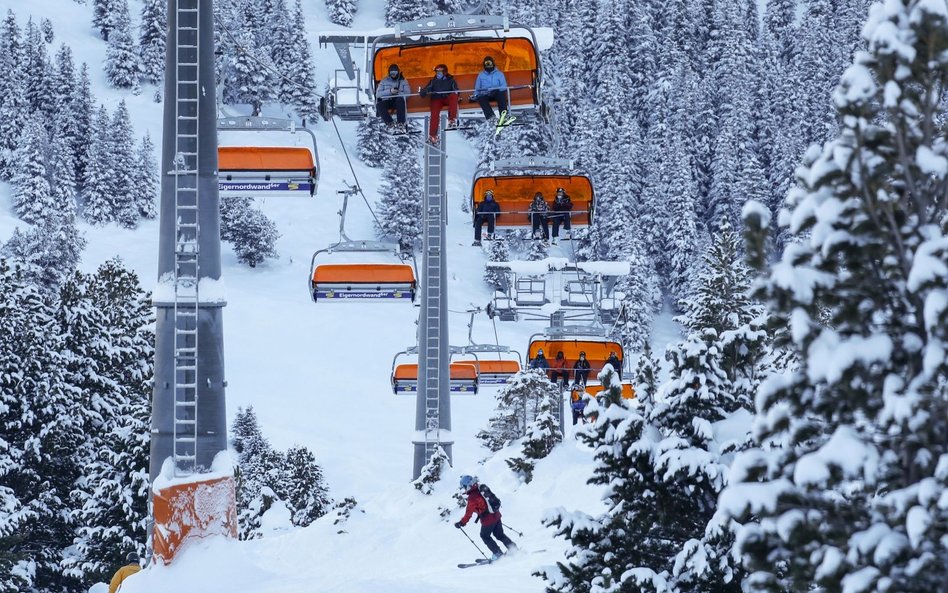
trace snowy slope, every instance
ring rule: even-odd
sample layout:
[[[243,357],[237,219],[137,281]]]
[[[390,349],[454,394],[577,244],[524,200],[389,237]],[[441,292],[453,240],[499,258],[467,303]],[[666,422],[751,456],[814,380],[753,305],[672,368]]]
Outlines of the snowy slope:
[[[286,593],[328,591],[543,591],[543,582],[530,575],[537,566],[560,561],[565,545],[540,525],[544,509],[556,506],[595,512],[600,508],[598,489],[587,486],[592,453],[570,438],[537,468],[535,482],[520,486],[500,458],[478,465],[486,453],[473,438],[493,409],[495,388],[484,388],[478,396],[456,397],[452,402],[455,468],[432,497],[423,497],[410,487],[414,397],[395,398],[388,387],[393,355],[415,341],[417,309],[403,303],[313,305],[306,291],[312,252],[337,240],[339,198],[334,192],[354,182],[333,125],[322,121],[315,127],[323,173],[317,198],[258,200],[258,204],[277,224],[282,236],[277,245],[281,257],[252,269],[238,264],[228,247],[222,252],[228,303],[224,315],[228,410],[231,419],[237,408],[253,404],[265,434],[278,449],[298,443],[315,450],[334,498],[353,496],[361,503],[347,524],[334,526],[329,516],[309,528],[252,542],[211,541],[195,546],[171,568],[153,568],[128,580],[122,593],[170,591]],[[106,48],[91,27],[91,6],[56,0],[1,0],[0,8],[13,8],[22,24],[30,16],[53,20],[57,45],[64,40],[71,45],[78,63],[89,62],[97,99],[111,107],[126,98],[139,136],[147,130],[157,142],[160,136],[161,105],[151,101],[155,88],[146,86],[138,97],[108,89],[100,68]],[[479,474],[503,498],[505,519],[525,536],[513,538],[527,550],[546,550],[463,572],[454,565],[480,556],[472,545],[450,525],[460,514],[455,510],[449,521],[440,519],[437,507],[453,505],[451,495],[461,473]],[[470,246],[471,228],[458,206],[467,192],[475,161],[471,146],[452,136],[448,159],[450,308],[454,311],[488,303],[490,294],[482,280],[484,252]],[[116,254],[139,273],[145,287],[154,284],[157,264],[157,222],[147,222],[136,230],[79,226],[90,242],[80,266],[88,272]],[[316,49],[316,31],[331,29],[322,1],[310,0],[303,4],[321,79],[338,66],[334,51]],[[525,352],[529,335],[541,329],[541,323],[497,324],[499,341]],[[351,203],[347,232],[351,238],[372,238],[371,218],[359,198]],[[362,0],[354,29],[381,27],[382,0]],[[0,185],[0,238],[6,239],[20,222],[11,213],[8,185]],[[354,161],[359,181],[370,201],[376,199],[379,172]],[[677,334],[674,323],[663,317],[655,330],[657,352]],[[452,342],[465,343],[468,317],[459,313],[451,317]],[[483,315],[475,320],[474,339],[483,342],[494,341],[492,324]],[[337,122],[350,155],[354,155],[355,124]],[[135,19],[141,5],[134,0],[130,4]],[[482,548],[473,525],[468,531]]]

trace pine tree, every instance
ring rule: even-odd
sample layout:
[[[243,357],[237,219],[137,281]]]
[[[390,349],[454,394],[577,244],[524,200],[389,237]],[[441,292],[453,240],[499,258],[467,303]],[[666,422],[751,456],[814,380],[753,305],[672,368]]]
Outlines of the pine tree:
[[[29,107],[26,95],[25,76],[25,57],[22,38],[14,13],[10,10],[0,26],[0,69],[4,74],[0,79],[0,179],[10,181],[16,171],[15,151],[19,147],[22,130],[26,127],[29,117]]]
[[[63,343],[54,318],[54,306],[48,294],[41,292],[31,279],[35,273],[25,273],[22,267],[0,259],[0,402],[0,439],[4,444],[0,454],[0,494],[9,505],[0,516],[0,547],[4,552],[0,557],[0,584],[4,591],[43,590],[78,590],[78,584],[62,572],[61,566],[71,540],[68,522],[68,502],[70,491],[82,472],[73,455],[84,440],[77,402],[82,396],[67,380],[63,355]]]
[[[87,580],[105,580],[128,552],[144,553],[148,515],[150,422],[150,387],[153,374],[153,315],[148,296],[141,288],[136,275],[125,268],[118,259],[105,262],[93,276],[75,275],[62,289],[60,319],[66,334],[75,338],[67,343],[73,377],[77,378],[90,404],[87,408],[85,432],[89,437],[83,451],[85,472],[73,492],[76,554],[69,559],[68,573]]]
[[[41,221],[33,228],[21,233],[18,227],[4,246],[2,251],[8,256],[32,265],[26,267],[29,273],[35,273],[34,281],[39,285],[49,287],[58,286],[62,279],[76,268],[87,241],[76,228],[74,213],[67,212]]]
[[[119,209],[117,204],[118,198],[114,193],[113,172],[114,157],[111,133],[111,119],[104,105],[100,105],[93,124],[90,127],[91,135],[88,140],[88,159],[82,196],[82,215],[89,223],[102,225],[115,220]]]
[[[316,88],[316,72],[311,48],[307,37],[297,33],[307,29],[303,13],[301,0],[296,0],[289,25],[290,36],[288,65],[291,69],[283,81],[284,89],[282,101],[293,106],[301,120],[314,124],[318,121],[319,113]]]
[[[944,85],[948,20],[942,7],[914,0],[874,6],[863,32],[870,49],[857,55],[833,97],[840,129],[835,138],[808,154],[781,219],[792,239],[760,288],[773,317],[772,327],[790,327],[785,337],[799,364],[777,380],[765,382],[756,395],[758,415],[753,427],[757,448],[737,458],[731,472],[735,482],[722,495],[718,524],[735,520],[742,524],[735,549],[751,573],[744,582],[746,592],[802,589],[921,592],[941,589],[948,580],[948,554],[942,544],[948,536],[948,511],[934,502],[948,493],[948,438],[943,420],[948,412],[945,347],[948,310],[943,304],[948,282],[943,185],[948,166],[938,129],[946,113],[936,90]],[[760,252],[770,223],[763,206],[745,209],[751,260],[764,271],[767,255]],[[892,52],[891,39],[903,39],[900,50]]]
[[[54,75],[52,63],[49,58],[47,46],[42,37],[41,31],[30,20],[27,24],[25,35],[24,55],[25,77],[25,89],[26,97],[32,112],[40,112],[46,118],[51,119],[54,115],[55,102],[54,97]]]
[[[138,150],[135,159],[135,170],[136,181],[134,185],[133,199],[138,211],[138,216],[147,219],[153,219],[157,217],[157,203],[160,191],[160,182],[158,165],[155,158],[154,147],[149,134],[146,133]]]
[[[221,239],[232,243],[238,261],[253,267],[267,259],[279,257],[274,245],[280,236],[274,222],[255,206],[251,198],[229,198],[220,201],[221,219]]]
[[[326,8],[331,22],[346,27],[350,27],[354,16],[357,10],[357,5],[355,0],[325,0]]]
[[[633,372],[633,386],[636,398],[648,406],[653,405],[659,386],[659,379],[660,365],[659,361],[655,358],[651,348],[650,342],[646,341],[644,344]]]
[[[394,142],[384,125],[379,118],[369,118],[360,122],[357,128],[357,155],[362,162],[371,167],[382,167],[394,151],[392,150]]]
[[[510,251],[507,239],[503,236],[497,236],[494,240],[490,241],[487,248],[489,262],[506,262],[510,260]],[[508,288],[509,282],[509,272],[505,270],[494,268],[485,268],[484,279],[487,284],[494,290],[500,290],[504,291]]]
[[[619,279],[615,289],[623,294],[622,303],[624,319],[620,327],[620,333],[623,345],[627,350],[637,350],[649,341],[653,315],[661,308],[662,298],[658,276],[653,263],[638,238],[633,236],[630,241],[624,258],[630,262],[630,274]]]
[[[88,183],[88,170],[90,155],[90,148],[95,128],[93,122],[95,117],[94,108],[95,102],[93,97],[87,64],[83,63],[80,71],[79,80],[75,88],[72,103],[75,128],[75,137],[72,151],[75,157],[77,188],[81,196],[85,194],[85,190]]]
[[[751,274],[739,252],[739,238],[726,219],[722,219],[717,232],[714,236],[707,252],[703,257],[703,265],[695,286],[695,291],[689,299],[680,302],[679,307],[686,313],[677,319],[688,331],[700,331],[709,327],[720,333],[746,324],[761,313],[761,307],[752,302],[749,294],[751,279]]]
[[[431,14],[430,0],[386,0],[385,7],[385,26],[391,26],[395,24],[417,20],[425,17]]]
[[[139,84],[139,57],[131,30],[131,23],[127,0],[113,0],[111,20],[113,28],[108,37],[108,42],[104,67],[109,84],[116,88],[137,89]]]
[[[407,136],[400,137],[391,157],[385,162],[380,189],[381,198],[377,208],[376,233],[383,238],[390,237],[396,239],[403,249],[411,250],[422,233],[422,198],[423,194],[422,173],[417,150],[417,140]]]
[[[114,22],[116,6],[116,2],[120,2],[123,0],[93,0],[93,25],[97,27],[103,40],[108,41],[111,32],[114,27]]]
[[[167,3],[163,0],[146,0],[142,6],[139,30],[139,37],[138,52],[142,78],[147,82],[158,84],[163,80],[165,65],[165,47],[167,23]]]
[[[147,208],[147,203],[140,203],[139,198],[138,179],[149,172],[139,170],[130,115],[123,99],[116,108],[109,125],[110,152],[112,156],[111,179],[112,193],[115,197],[115,219],[125,228],[133,228],[137,226],[142,205]]]
[[[479,432],[476,436],[486,448],[492,451],[498,451],[511,441],[521,438],[526,435],[528,427],[536,420],[542,409],[550,410],[542,407],[542,401],[552,398],[559,402],[560,392],[542,370],[527,369],[511,376],[498,394],[496,410],[489,420],[487,428]]]
[[[31,117],[22,133],[20,145],[16,152],[16,172],[12,180],[13,188],[13,206],[18,216],[23,220],[30,223],[41,223],[52,219],[56,214],[57,206],[48,179],[46,156],[48,149],[48,137],[42,118],[38,114]]]
[[[281,494],[291,510],[293,526],[305,527],[328,512],[332,503],[322,470],[316,461],[315,455],[305,447],[295,446],[286,451],[283,470]]]
[[[517,474],[523,482],[528,483],[532,481],[536,462],[548,456],[557,444],[562,441],[562,435],[559,417],[562,413],[562,403],[559,391],[554,389],[545,397],[540,400],[535,418],[525,429],[520,457],[506,460],[507,465]]]

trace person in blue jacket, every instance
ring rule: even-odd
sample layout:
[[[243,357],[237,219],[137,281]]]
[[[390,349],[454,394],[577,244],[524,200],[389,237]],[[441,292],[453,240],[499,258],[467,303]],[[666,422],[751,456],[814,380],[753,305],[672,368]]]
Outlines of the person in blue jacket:
[[[496,117],[490,101],[495,101],[500,112],[506,111],[508,106],[507,97],[507,82],[505,76],[496,66],[494,59],[490,56],[486,56],[483,61],[484,70],[478,74],[475,84],[474,93],[471,97],[471,101],[476,101],[482,109],[486,119],[490,120]]]

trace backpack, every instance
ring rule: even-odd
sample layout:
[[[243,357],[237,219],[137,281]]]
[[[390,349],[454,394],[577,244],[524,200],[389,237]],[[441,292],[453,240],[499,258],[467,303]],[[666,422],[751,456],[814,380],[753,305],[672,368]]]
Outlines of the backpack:
[[[499,511],[501,504],[500,500],[490,489],[487,485],[479,484],[478,486],[478,490],[487,503],[489,513],[495,513]]]

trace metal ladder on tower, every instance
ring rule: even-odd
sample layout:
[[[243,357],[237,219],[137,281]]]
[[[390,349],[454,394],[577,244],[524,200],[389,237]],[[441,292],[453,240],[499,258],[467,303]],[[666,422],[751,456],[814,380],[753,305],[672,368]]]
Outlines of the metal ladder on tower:
[[[174,367],[175,371],[173,448],[174,476],[186,476],[197,472],[198,348],[199,282],[198,155],[199,64],[198,59],[199,31],[199,0],[178,0],[176,7],[176,37],[177,66],[175,92],[175,154],[174,163],[175,197],[174,318]]]
[[[450,376],[443,376],[449,369],[449,353],[447,319],[447,287],[444,281],[446,273],[445,252],[446,248],[444,207],[445,197],[445,122],[442,116],[439,146],[424,145],[425,207],[424,220],[424,291],[422,295],[422,344],[419,344],[421,378],[424,382],[425,414],[425,463],[428,463],[442,445],[440,429],[450,427],[449,390]]]

